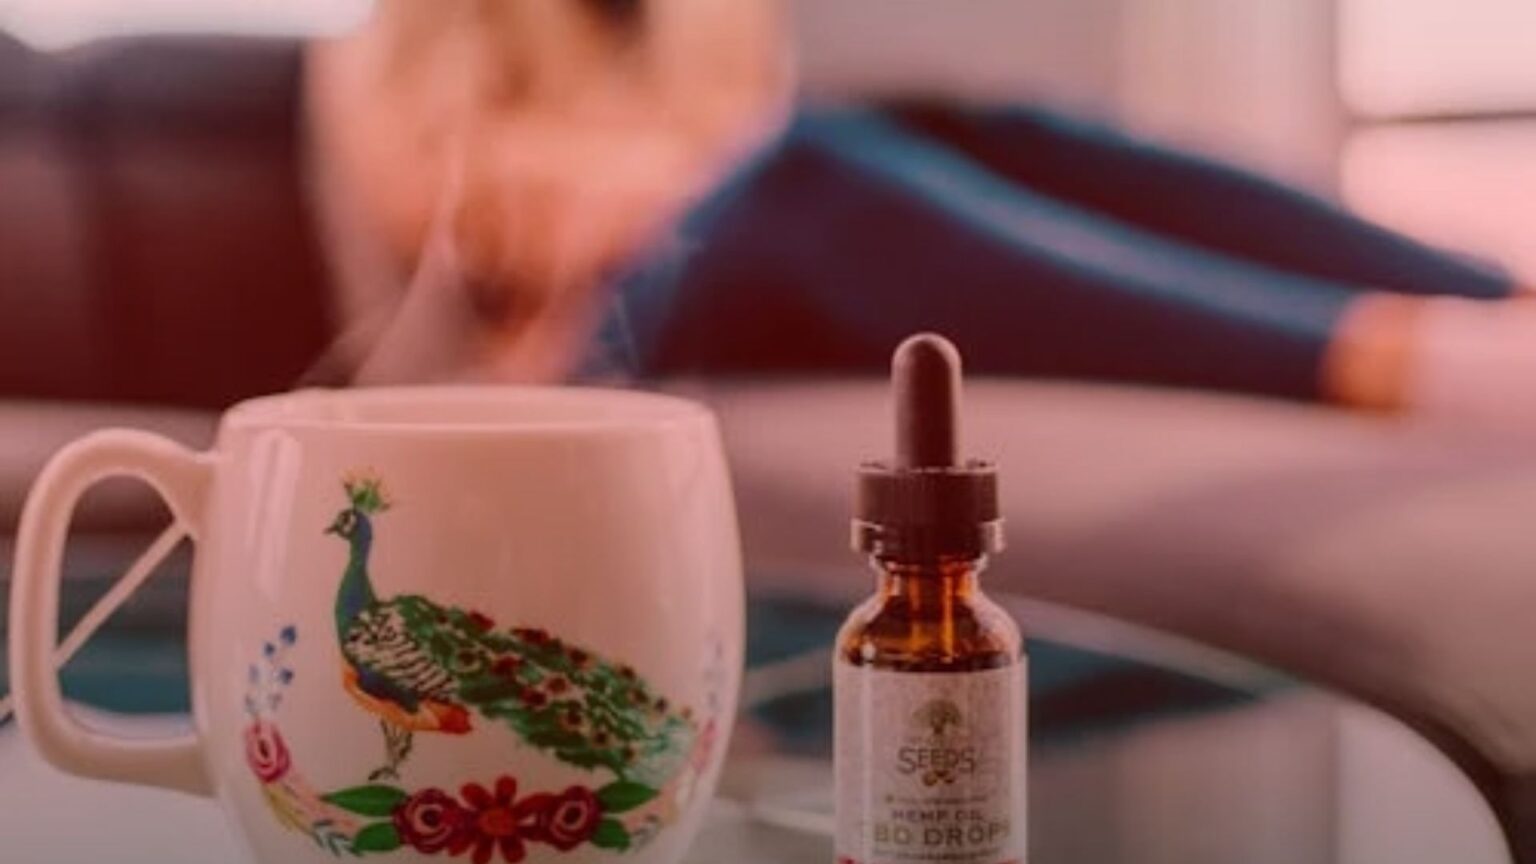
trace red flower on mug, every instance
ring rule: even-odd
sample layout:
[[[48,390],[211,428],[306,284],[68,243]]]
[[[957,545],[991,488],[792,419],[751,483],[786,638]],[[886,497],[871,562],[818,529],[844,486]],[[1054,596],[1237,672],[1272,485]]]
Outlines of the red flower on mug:
[[[461,841],[450,851],[456,855],[473,846],[473,864],[488,864],[498,849],[505,863],[516,864],[526,857],[525,839],[537,839],[527,834],[534,827],[530,822],[536,817],[542,796],[535,795],[523,802],[516,802],[517,784],[513,778],[504,776],[495,781],[494,790],[488,790],[476,783],[466,784],[460,792],[470,811]]]
[[[278,729],[267,721],[257,720],[246,729],[244,735],[247,762],[253,772],[263,784],[270,784],[282,779],[288,772],[291,766],[291,755]]]
[[[464,850],[468,844],[462,841],[470,816],[469,812],[444,791],[434,788],[418,792],[399,805],[392,814],[393,823],[401,842],[423,853],[432,854],[448,849],[457,842],[461,844],[455,854]]]
[[[541,796],[549,800],[541,802],[538,812],[535,838],[563,852],[571,850],[589,841],[597,830],[602,817],[602,809],[595,792],[585,787],[573,786],[557,796]]]

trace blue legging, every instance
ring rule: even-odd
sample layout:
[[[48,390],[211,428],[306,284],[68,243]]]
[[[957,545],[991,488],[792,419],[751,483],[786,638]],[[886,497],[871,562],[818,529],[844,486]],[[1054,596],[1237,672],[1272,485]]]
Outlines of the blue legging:
[[[1229,390],[1302,399],[1321,398],[1321,361],[1343,310],[1362,290],[1499,298],[1514,291],[1507,277],[1361,221],[1320,200],[1241,171],[1136,141],[1108,130],[1036,110],[980,111],[910,105],[893,109],[802,112],[785,135],[692,215],[673,248],[646,261],[623,281],[598,353],[640,375],[874,372],[883,368],[894,345],[913,330],[937,329],[958,341],[973,372],[1094,379]]]

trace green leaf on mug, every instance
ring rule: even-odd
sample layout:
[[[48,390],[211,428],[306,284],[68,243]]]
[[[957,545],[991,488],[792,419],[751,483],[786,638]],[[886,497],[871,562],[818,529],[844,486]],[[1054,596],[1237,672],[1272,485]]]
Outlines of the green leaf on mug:
[[[622,851],[628,850],[632,842],[629,833],[619,821],[611,819],[604,819],[599,824],[591,839],[591,843],[598,848]]]
[[[627,781],[617,781],[600,789],[596,794],[604,812],[616,814],[627,812],[645,804],[657,797],[658,791],[643,784]]]
[[[384,785],[367,785],[342,790],[322,796],[322,800],[353,813],[366,816],[389,816],[409,796],[402,790]]]
[[[361,830],[353,841],[352,848],[355,853],[377,852],[381,853],[394,851],[401,846],[402,842],[394,825],[386,822],[372,824]]]

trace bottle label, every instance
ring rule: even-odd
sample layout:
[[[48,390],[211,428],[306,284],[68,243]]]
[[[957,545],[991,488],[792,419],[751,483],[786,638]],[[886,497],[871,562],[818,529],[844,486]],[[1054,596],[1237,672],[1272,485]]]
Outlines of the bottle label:
[[[973,673],[913,673],[872,669],[837,660],[835,672],[835,759],[837,815],[837,854],[839,864],[1020,864],[1026,855],[1025,714],[1025,659],[1012,666]]]

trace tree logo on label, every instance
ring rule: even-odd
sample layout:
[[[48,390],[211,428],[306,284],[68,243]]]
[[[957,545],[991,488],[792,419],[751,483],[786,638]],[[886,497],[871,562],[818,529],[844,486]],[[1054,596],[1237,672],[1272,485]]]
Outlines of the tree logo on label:
[[[925,703],[913,714],[912,721],[915,725],[928,732],[935,738],[945,738],[963,725],[963,715],[958,705],[947,699],[936,699]]]

